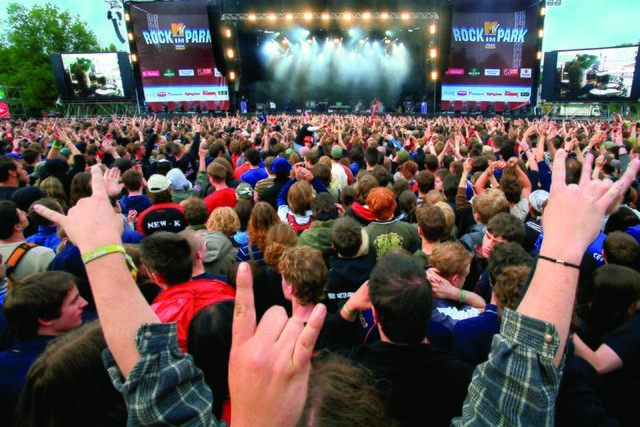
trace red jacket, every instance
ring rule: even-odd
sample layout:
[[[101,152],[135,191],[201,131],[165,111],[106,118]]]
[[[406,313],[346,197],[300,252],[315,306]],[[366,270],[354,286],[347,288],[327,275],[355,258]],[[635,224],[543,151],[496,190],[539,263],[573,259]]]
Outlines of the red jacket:
[[[228,285],[218,280],[214,280],[200,279],[169,287],[158,295],[151,306],[155,313],[163,323],[173,322],[177,322],[178,330],[178,342],[184,353],[187,351],[187,332],[189,324],[196,313],[200,309],[219,302],[235,298],[236,291]]]

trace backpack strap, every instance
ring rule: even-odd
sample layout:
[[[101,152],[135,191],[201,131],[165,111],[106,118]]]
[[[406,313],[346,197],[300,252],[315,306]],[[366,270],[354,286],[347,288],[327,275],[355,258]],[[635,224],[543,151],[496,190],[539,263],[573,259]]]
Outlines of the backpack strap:
[[[27,242],[23,242],[15,248],[5,263],[6,267],[6,275],[8,279],[8,287],[10,288],[14,282],[13,275],[19,263],[29,250],[37,246],[36,244]]]

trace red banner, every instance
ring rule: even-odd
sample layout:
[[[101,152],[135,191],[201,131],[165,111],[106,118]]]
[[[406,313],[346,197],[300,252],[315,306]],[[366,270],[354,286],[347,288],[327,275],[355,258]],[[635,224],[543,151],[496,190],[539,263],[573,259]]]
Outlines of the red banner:
[[[0,119],[9,119],[10,117],[10,113],[8,104],[5,102],[0,102]]]

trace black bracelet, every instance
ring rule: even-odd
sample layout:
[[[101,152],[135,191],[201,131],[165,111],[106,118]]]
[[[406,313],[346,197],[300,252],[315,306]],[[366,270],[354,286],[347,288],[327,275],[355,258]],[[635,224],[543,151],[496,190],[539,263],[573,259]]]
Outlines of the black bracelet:
[[[569,263],[565,261],[548,257],[542,255],[538,255],[538,258],[566,266],[574,268],[579,270],[580,266],[575,264]]]

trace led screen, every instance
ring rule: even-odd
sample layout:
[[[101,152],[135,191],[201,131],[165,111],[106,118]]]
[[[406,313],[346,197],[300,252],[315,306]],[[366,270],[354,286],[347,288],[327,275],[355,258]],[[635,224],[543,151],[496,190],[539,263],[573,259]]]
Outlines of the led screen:
[[[172,109],[179,104],[186,108],[197,105],[211,110],[215,109],[226,110],[229,106],[229,93],[226,79],[218,72],[214,58],[205,0],[195,0],[187,2],[147,2],[129,3],[140,70],[144,95],[147,104],[157,111],[165,105]]]
[[[52,54],[51,58],[55,77],[62,99],[70,101],[130,100],[134,99],[132,78],[127,53],[66,53],[64,54]]]
[[[627,47],[558,51],[555,65],[545,63],[545,68],[548,66],[553,67],[554,75],[552,100],[559,101],[578,101],[582,100],[593,101],[629,99],[632,97],[637,64],[638,46]]]
[[[526,104],[531,99],[536,58],[537,28],[540,15],[540,3],[535,0],[480,1],[456,0],[453,5],[449,67],[442,79],[442,101],[461,101],[517,103]]]

